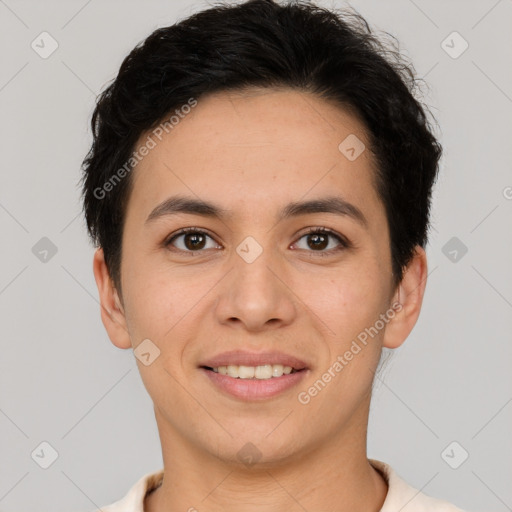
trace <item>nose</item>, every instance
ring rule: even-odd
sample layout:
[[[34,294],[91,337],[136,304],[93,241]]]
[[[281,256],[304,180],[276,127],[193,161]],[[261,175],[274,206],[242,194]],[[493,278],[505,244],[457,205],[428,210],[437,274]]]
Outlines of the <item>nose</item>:
[[[243,246],[239,252],[233,254],[233,268],[222,282],[217,300],[215,313],[219,323],[252,332],[264,331],[281,328],[292,323],[297,313],[297,300],[292,290],[287,283],[287,273],[282,261],[271,248],[264,250],[253,260],[255,247],[249,243],[244,253]]]

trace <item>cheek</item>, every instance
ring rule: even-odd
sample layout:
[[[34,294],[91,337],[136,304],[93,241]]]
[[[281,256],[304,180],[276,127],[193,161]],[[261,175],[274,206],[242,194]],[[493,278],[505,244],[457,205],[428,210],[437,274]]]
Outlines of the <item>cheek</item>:
[[[318,315],[336,335],[328,336],[328,358],[315,376],[312,392],[317,393],[319,397],[316,401],[317,412],[334,428],[340,417],[345,417],[348,411],[354,411],[370,392],[374,376],[381,354],[381,340],[384,330],[375,331],[374,327],[385,307],[385,294],[386,290],[377,273],[369,271],[369,267],[365,267],[366,272],[353,271],[335,280],[331,279],[329,288],[316,296],[319,306]]]
[[[210,309],[213,295],[206,293],[214,287],[221,276],[214,272],[201,272],[193,265],[173,265],[167,262],[163,264],[151,262],[150,258],[132,258],[126,263],[126,314],[130,327],[130,335],[136,344],[146,338],[154,340],[164,356],[169,355],[175,362],[177,352],[181,352],[191,337],[197,330],[199,324],[197,316],[199,312]]]
[[[175,317],[180,314],[181,308],[180,298],[183,294],[177,282],[171,278],[169,272],[161,272],[141,257],[132,253],[123,263],[123,289],[125,297],[125,309],[126,317],[132,339],[136,344],[145,338],[154,339],[158,343],[177,321]]]
[[[340,269],[338,276],[329,279],[323,287],[309,289],[308,295],[320,318],[336,333],[336,339],[343,343],[349,341],[361,331],[373,324],[378,319],[384,304],[384,299],[386,292],[378,266],[359,262],[344,269]]]

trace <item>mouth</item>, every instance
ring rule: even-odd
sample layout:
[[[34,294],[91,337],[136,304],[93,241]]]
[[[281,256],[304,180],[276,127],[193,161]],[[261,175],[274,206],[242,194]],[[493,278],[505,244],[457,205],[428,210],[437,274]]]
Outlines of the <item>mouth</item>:
[[[213,389],[229,397],[244,401],[260,401],[283,394],[293,388],[309,374],[310,369],[304,361],[292,355],[277,351],[257,352],[251,352],[244,350],[235,350],[219,354],[201,362],[198,368],[206,378],[206,382],[209,386],[213,385]]]

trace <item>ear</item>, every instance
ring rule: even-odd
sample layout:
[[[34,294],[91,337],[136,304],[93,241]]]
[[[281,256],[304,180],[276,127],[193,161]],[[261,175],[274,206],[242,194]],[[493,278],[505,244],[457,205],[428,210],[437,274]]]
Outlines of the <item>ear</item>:
[[[101,318],[109,337],[111,341],[116,347],[124,349],[132,348],[131,341],[128,333],[124,311],[116,289],[110,277],[104,257],[103,249],[100,247],[95,252],[93,262],[93,270],[100,298],[101,312]]]
[[[388,323],[385,330],[383,342],[383,347],[392,349],[397,348],[406,340],[413,328],[419,316],[425,290],[427,277],[427,259],[425,251],[421,246],[417,245],[414,256],[404,273],[403,278],[396,291],[391,305],[397,303],[399,307],[395,307],[395,315]]]

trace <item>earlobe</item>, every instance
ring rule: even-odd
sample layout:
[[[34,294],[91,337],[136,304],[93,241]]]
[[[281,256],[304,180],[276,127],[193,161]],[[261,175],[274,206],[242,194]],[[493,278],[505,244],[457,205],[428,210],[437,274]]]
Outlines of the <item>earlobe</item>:
[[[403,278],[398,287],[391,305],[397,303],[394,316],[387,324],[383,340],[383,347],[392,349],[397,348],[402,345],[409,335],[417,321],[420,313],[426,285],[427,275],[427,259],[425,251],[420,245],[416,246],[415,254],[404,273]]]
[[[131,341],[127,330],[125,314],[119,297],[110,277],[104,257],[103,249],[100,247],[95,252],[93,260],[93,270],[99,294],[101,309],[101,318],[109,337],[111,341],[116,347],[124,349],[132,348]]]

